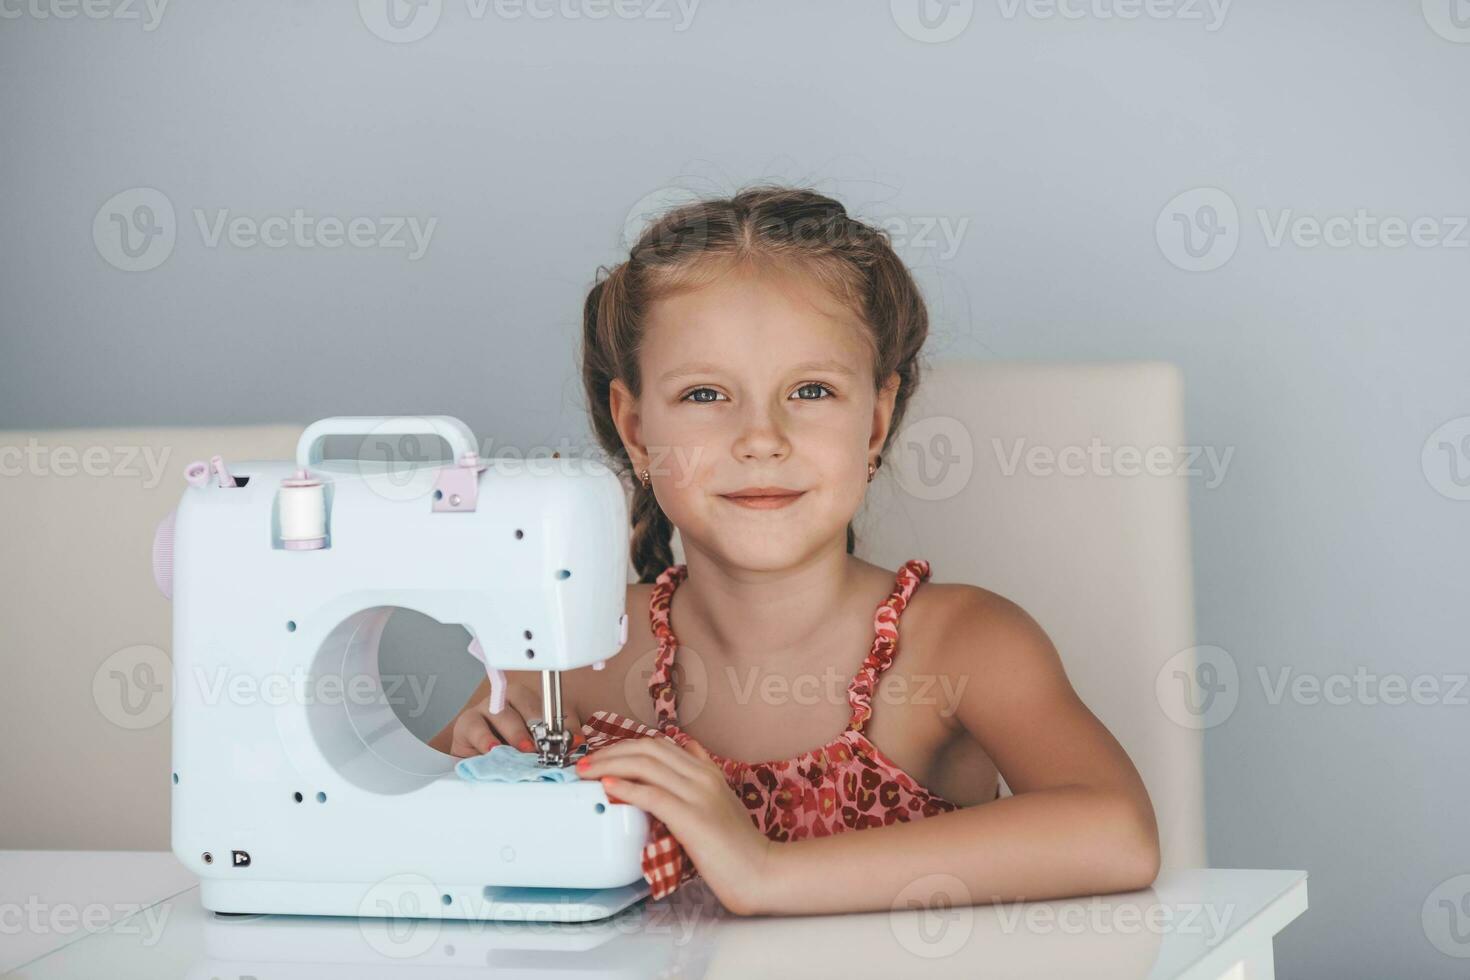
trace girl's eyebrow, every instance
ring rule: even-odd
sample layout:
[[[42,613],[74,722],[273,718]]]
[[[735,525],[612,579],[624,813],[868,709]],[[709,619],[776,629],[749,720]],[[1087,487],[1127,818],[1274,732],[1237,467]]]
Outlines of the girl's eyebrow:
[[[719,373],[721,366],[706,362],[681,365],[661,375],[660,382],[693,375]],[[851,377],[857,373],[844,363],[836,360],[802,362],[791,367],[795,371],[826,371]]]

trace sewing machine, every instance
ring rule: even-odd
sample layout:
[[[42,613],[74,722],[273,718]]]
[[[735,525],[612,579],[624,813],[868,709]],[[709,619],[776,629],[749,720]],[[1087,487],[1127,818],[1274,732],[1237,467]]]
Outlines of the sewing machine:
[[[591,665],[598,669],[626,643],[627,503],[620,480],[606,466],[587,458],[479,459],[474,436],[458,418],[436,417],[328,417],[303,430],[294,461],[200,461],[188,466],[182,499],[156,531],[153,568],[160,588],[173,600],[172,851],[201,878],[202,904],[215,912],[582,921],[609,916],[648,894],[639,861],[648,826],[644,811],[608,801],[598,781],[477,783],[456,776],[454,758],[430,748],[401,723],[380,683],[379,640],[393,610],[405,608],[465,629],[492,682],[492,702],[504,696],[505,670],[541,671],[544,713],[533,727],[539,766],[566,766],[576,759],[562,713],[560,671]],[[333,436],[442,440],[450,457],[425,464],[324,457],[324,444]]]

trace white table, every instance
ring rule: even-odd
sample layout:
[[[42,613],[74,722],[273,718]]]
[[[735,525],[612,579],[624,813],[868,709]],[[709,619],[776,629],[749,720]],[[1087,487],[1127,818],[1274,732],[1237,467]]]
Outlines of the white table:
[[[483,977],[488,966],[500,976],[745,977],[771,975],[1018,977],[1183,978],[1190,980],[1268,980],[1273,977],[1273,937],[1307,908],[1306,871],[1195,869],[1168,871],[1148,890],[1091,898],[975,907],[916,909],[850,915],[744,919],[728,915],[702,886],[686,886],[665,902],[645,903],[601,923],[541,925],[428,919],[399,921],[343,917],[217,916],[201,908],[194,879],[166,852],[0,852],[0,971],[26,962],[12,977],[127,977],[394,978],[427,973],[436,978]]]

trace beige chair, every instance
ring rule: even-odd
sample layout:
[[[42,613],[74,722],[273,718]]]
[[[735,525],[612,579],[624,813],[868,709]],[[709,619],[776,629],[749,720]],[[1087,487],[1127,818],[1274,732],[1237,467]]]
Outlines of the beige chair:
[[[1028,447],[1087,446],[1094,436],[1106,447],[1182,446],[1181,383],[1176,369],[1162,364],[1055,365],[981,362],[940,366],[929,373],[858,519],[859,554],[890,568],[913,556],[931,560],[934,581],[962,581],[990,588],[1024,605],[1053,638],[1082,697],[1122,743],[1142,772],[1159,814],[1165,866],[1203,866],[1204,854],[1200,732],[1169,720],[1155,696],[1155,680],[1166,661],[1193,644],[1186,480],[1171,476],[1050,475],[1024,461]],[[145,698],[167,673],[172,607],[156,590],[147,566],[154,526],[179,500],[185,463],[217,453],[234,460],[291,458],[301,426],[0,432],[0,510],[7,524],[0,569],[0,633],[7,683],[0,686],[0,706],[15,737],[0,760],[0,848],[163,849],[169,848],[169,728],[164,705]],[[1019,467],[1006,476],[1016,439],[1023,439]]]
[[[1012,362],[950,362],[928,371],[855,524],[859,555],[890,569],[915,556],[931,561],[931,581],[972,583],[1003,595],[1024,607],[1053,638],[1074,688],[1130,755],[1147,785],[1158,816],[1164,867],[1205,867],[1202,734],[1181,702],[1185,689],[1160,672],[1191,671],[1194,639],[1187,475],[1162,475],[1172,466],[1185,469],[1183,457],[1164,465],[1162,448],[1172,455],[1184,447],[1182,383],[1178,368],[1164,363],[1065,364]],[[1144,455],[1156,446],[1154,464]]]
[[[219,453],[229,460],[293,457],[301,426],[207,428],[87,429],[0,433],[0,513],[5,515],[4,543],[0,547],[0,652],[8,682],[0,686],[0,708],[16,736],[0,759],[0,848],[97,849],[168,849],[170,845],[170,728],[156,686],[167,683],[167,654],[171,648],[171,605],[155,587],[149,564],[155,525],[175,506],[185,486],[182,474],[187,462]]]

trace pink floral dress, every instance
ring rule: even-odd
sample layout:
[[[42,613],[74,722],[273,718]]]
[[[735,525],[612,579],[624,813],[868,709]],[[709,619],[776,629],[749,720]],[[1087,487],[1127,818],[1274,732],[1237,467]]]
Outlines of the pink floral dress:
[[[827,744],[786,760],[743,762],[712,755],[758,829],[771,840],[785,842],[919,819],[959,808],[918,783],[875,746],[862,731],[872,712],[871,700],[880,675],[891,665],[898,648],[898,620],[918,584],[930,577],[930,565],[917,558],[903,563],[891,594],[876,608],[872,649],[846,691],[852,714],[847,727]],[[672,671],[679,643],[670,626],[671,596],[688,571],[685,564],[670,566],[657,578],[650,599],[650,621],[659,645],[649,689],[657,711],[657,730],[612,712],[596,711],[583,726],[590,751],[627,737],[666,736],[683,745],[691,737],[678,727]],[[662,823],[652,819],[653,829],[643,854],[643,869],[657,899],[698,873]]]

